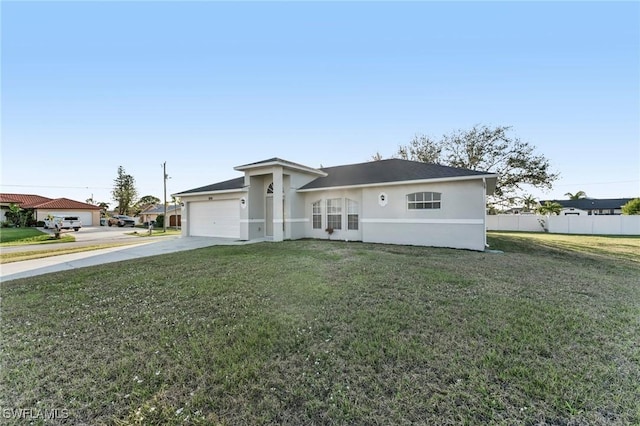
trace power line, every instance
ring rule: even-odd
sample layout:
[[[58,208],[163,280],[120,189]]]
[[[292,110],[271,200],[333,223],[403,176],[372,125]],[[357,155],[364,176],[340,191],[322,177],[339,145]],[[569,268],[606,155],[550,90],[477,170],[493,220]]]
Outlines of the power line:
[[[0,187],[12,187],[35,188],[47,188],[70,189],[113,189],[108,187],[80,186],[64,186],[42,185],[22,185],[4,184],[0,184]]]

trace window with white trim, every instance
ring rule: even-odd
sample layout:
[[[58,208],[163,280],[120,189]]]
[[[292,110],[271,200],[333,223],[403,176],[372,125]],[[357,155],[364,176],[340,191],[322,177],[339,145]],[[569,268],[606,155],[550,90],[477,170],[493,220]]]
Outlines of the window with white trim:
[[[416,209],[441,209],[441,193],[437,192],[416,192],[418,193],[407,194],[407,208],[411,210]]]
[[[321,200],[317,201],[312,204],[312,223],[313,229],[322,229],[322,204]]]
[[[347,221],[347,230],[358,230],[359,224],[359,206],[358,202],[350,199],[346,199]]]
[[[342,198],[337,198],[335,199],[329,199],[326,201],[327,215],[327,227],[336,230],[342,229]]]

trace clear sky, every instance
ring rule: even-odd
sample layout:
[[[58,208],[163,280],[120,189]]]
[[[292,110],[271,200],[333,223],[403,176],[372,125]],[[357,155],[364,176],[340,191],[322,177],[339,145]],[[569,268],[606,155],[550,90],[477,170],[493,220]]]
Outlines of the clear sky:
[[[551,192],[530,191],[539,198],[565,198],[564,193],[582,190],[594,198],[640,197],[640,2],[452,2],[150,2],[17,2],[1,1],[1,118],[2,192],[34,194],[111,202],[111,191],[119,165],[135,178],[139,195],[163,196],[162,162],[167,162],[169,194],[240,176],[232,167],[277,156],[313,167],[356,163],[369,160],[377,151],[388,158],[417,133],[436,137],[477,124],[514,126],[512,134],[535,145],[561,175]]]

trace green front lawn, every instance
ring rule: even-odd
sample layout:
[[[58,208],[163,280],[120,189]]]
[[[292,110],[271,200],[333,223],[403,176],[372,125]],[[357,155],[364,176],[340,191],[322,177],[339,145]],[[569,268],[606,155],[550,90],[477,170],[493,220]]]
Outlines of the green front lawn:
[[[29,228],[0,228],[0,246],[28,245],[33,244],[44,244],[66,242],[70,242],[75,241],[75,237],[68,233],[62,232],[60,239],[56,239],[53,235],[43,232],[35,228],[27,227]]]
[[[582,248],[559,248],[533,237],[491,234],[490,244],[505,254],[478,253],[469,251],[326,241],[302,241],[208,248],[46,275],[3,283],[1,335],[0,404],[3,408],[62,410],[70,424],[585,424],[640,424],[640,263],[616,254],[617,239],[604,240],[599,254]],[[10,424],[22,424],[22,419],[4,419]]]

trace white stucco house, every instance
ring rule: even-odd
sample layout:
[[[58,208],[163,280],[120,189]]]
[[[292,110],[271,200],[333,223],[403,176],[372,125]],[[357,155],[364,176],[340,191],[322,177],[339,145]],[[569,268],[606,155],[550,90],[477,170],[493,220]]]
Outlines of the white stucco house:
[[[182,199],[182,236],[224,237],[245,240],[265,239],[276,241],[307,238],[330,238],[327,229],[333,229],[330,239],[395,244],[446,247],[484,251],[486,243],[486,195],[494,192],[497,174],[397,159],[393,159],[317,169],[277,158],[234,167],[244,175],[237,178],[173,194]]]

